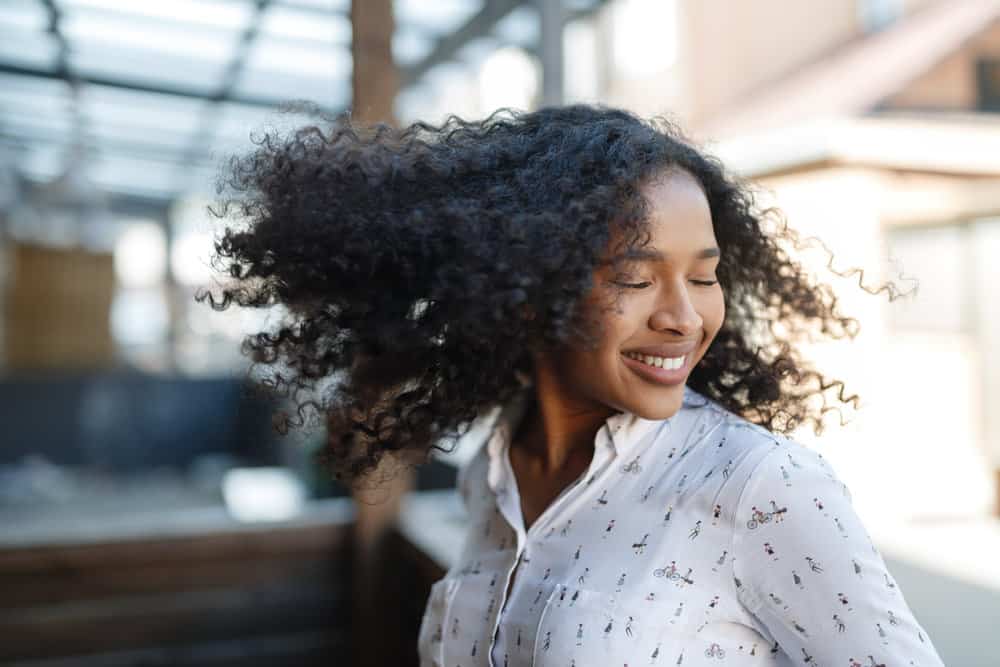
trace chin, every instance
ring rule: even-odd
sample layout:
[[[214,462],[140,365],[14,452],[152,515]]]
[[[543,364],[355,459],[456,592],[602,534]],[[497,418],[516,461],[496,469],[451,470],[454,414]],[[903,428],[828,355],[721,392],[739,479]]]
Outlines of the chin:
[[[667,419],[675,415],[680,409],[682,405],[682,391],[683,385],[676,385],[677,390],[674,395],[667,396],[653,404],[646,402],[629,407],[629,411],[636,415],[645,419],[654,420],[662,420]]]

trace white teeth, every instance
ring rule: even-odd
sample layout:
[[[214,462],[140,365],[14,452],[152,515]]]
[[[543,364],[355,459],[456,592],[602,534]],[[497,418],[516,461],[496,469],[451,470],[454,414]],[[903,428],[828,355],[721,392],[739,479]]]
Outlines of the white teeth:
[[[672,370],[680,368],[684,362],[685,356],[673,358],[669,358],[647,355],[641,355],[637,353],[628,352],[626,355],[632,358],[652,366]]]

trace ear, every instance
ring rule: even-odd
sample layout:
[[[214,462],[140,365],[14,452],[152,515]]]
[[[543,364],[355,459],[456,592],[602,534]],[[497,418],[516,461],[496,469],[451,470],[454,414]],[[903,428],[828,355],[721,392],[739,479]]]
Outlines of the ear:
[[[527,304],[521,307],[521,312],[523,319],[528,320],[534,320],[536,315],[534,310],[531,306]]]

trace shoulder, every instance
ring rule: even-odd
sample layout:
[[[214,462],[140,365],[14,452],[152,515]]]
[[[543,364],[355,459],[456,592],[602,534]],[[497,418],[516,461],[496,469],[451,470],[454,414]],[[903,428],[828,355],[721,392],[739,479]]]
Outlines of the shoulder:
[[[789,452],[799,458],[808,448],[784,435],[775,433],[732,412],[714,400],[688,387],[685,392],[683,411],[688,421],[688,427],[698,435],[714,437],[719,454],[724,455],[732,462],[730,484],[741,485]]]
[[[772,432],[765,428],[729,411],[711,399],[706,399],[701,411],[711,411],[717,421],[716,438],[720,452],[727,451],[730,464],[729,490],[735,493],[741,506],[749,494],[779,493],[786,496],[794,493],[808,493],[809,488],[819,486],[835,488],[850,499],[850,491],[821,453],[787,435]]]
[[[810,543],[820,539],[820,533],[826,532],[835,546],[849,533],[868,537],[854,508],[851,491],[829,462],[816,450],[788,436],[771,433],[759,427],[739,429],[749,453],[735,483],[733,510],[735,549],[751,535],[764,539],[780,539],[787,543]]]
[[[769,433],[765,431],[746,438],[753,443],[752,464],[747,467],[743,480],[742,497],[752,492],[772,492],[787,496],[807,494],[822,487],[826,492],[834,488],[850,500],[850,491],[831,465],[818,451],[786,435]]]
[[[689,387],[685,387],[683,405],[681,414],[687,417],[690,426],[710,425],[712,429],[725,436],[727,440],[739,445],[741,450],[761,454],[781,441],[788,440],[784,436],[772,433],[762,426],[756,424],[732,412],[713,399]]]

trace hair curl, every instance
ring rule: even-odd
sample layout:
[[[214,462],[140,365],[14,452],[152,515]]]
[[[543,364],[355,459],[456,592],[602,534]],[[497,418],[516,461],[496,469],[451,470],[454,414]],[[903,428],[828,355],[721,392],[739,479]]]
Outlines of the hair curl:
[[[218,218],[235,218],[216,242],[213,263],[232,279],[219,300],[206,291],[195,296],[220,311],[233,302],[246,307],[285,306],[286,314],[276,330],[246,336],[241,351],[272,372],[256,386],[296,403],[296,418],[277,411],[279,431],[304,424],[307,407],[325,415],[327,441],[321,456],[337,478],[353,483],[375,467],[387,451],[402,459],[414,453],[420,463],[445,440],[462,436],[478,416],[511,398],[519,389],[518,372],[531,374],[532,351],[596,340],[600,319],[576,307],[593,286],[593,272],[602,262],[621,267],[637,254],[649,238],[642,184],[667,169],[684,169],[697,179],[706,194],[721,258],[716,274],[725,294],[726,316],[720,331],[688,380],[688,386],[771,432],[787,433],[808,419],[819,435],[827,407],[824,392],[835,387],[839,402],[857,404],[858,397],[806,365],[793,346],[804,335],[817,332],[831,338],[856,337],[858,321],[838,314],[836,296],[827,284],[815,284],[781,244],[805,247],[786,223],[769,233],[763,226],[778,210],[756,211],[751,186],[726,172],[720,161],[696,147],[673,122],[661,116],[647,121],[627,111],[595,105],[575,105],[524,112],[502,109],[478,122],[451,115],[438,126],[419,121],[402,129],[383,124],[362,127],[346,114],[282,134],[274,129],[255,140],[256,150],[230,160],[219,183],[222,206],[211,209]],[[872,292],[859,279],[857,284],[870,293],[898,294],[891,282]],[[318,382],[336,378],[340,381],[321,393]],[[622,241],[607,252],[613,230]],[[822,406],[809,405],[814,396],[823,396]]]

